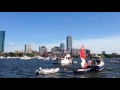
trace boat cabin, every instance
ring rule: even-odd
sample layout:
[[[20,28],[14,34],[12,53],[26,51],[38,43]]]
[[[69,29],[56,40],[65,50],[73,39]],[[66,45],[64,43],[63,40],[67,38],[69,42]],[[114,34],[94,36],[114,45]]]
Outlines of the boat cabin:
[[[64,57],[62,57],[62,60],[67,60],[65,59],[70,60],[71,60],[71,58],[70,54],[68,54]]]
[[[102,62],[100,61],[103,61],[103,58],[100,56],[96,55],[89,58],[91,59],[89,60],[88,61],[88,65],[98,65]],[[89,62],[90,60],[91,62],[89,64]]]

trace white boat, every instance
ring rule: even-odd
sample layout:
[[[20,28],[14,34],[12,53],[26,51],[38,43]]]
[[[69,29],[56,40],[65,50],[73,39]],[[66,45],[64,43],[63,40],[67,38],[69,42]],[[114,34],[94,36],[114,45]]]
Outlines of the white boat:
[[[64,56],[66,57],[61,57],[61,59],[55,60],[53,60],[53,64],[66,64],[64,65],[69,64],[71,64],[73,60],[70,55],[71,54],[67,54],[67,55]]]
[[[9,56],[7,56],[6,59],[11,59],[11,57]]]
[[[70,55],[71,54],[68,54],[60,60],[60,63],[63,64],[71,64],[72,63],[72,59]]]
[[[37,56],[35,57],[38,59],[42,59],[43,61],[44,57],[38,56]]]
[[[120,63],[120,59],[116,60],[111,60],[110,62],[116,63]]]
[[[91,57],[92,61],[92,65],[87,65],[87,68],[91,68],[91,71],[100,71],[104,69],[104,65],[105,65],[103,58],[100,56],[96,55]]]
[[[52,61],[57,60],[58,57],[55,55],[56,56],[51,56],[51,59]]]
[[[49,57],[47,57],[42,60],[46,60],[48,61],[52,58]]]
[[[59,70],[59,68],[53,68],[47,69],[49,68],[45,69],[42,69],[40,66],[39,69],[35,71],[35,74],[48,74],[57,73]]]
[[[91,57],[92,62],[90,63],[92,64],[87,63],[90,65],[87,65],[86,61],[86,57],[84,51],[84,47],[82,44],[82,47],[80,51],[80,57],[82,61],[81,64],[82,68],[78,68],[73,70],[74,73],[82,73],[90,71],[99,71],[103,70],[104,66],[104,62],[102,57],[97,55]]]
[[[0,56],[0,59],[5,59],[5,57],[4,56]]]
[[[73,64],[76,64],[77,62],[78,61],[73,61]]]
[[[25,55],[22,57],[20,57],[20,59],[25,60],[31,59],[32,58]]]

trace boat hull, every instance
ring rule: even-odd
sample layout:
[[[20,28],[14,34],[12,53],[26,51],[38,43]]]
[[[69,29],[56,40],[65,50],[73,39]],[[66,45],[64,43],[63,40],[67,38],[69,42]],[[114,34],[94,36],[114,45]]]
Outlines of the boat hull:
[[[59,70],[59,68],[52,68],[50,69],[45,69],[37,70],[36,69],[35,74],[39,75],[40,74],[48,74],[57,73]]]
[[[73,72],[79,74],[85,73],[90,71],[90,68],[82,69],[83,68],[79,69],[74,69]]]
[[[54,59],[53,64],[60,64],[60,60],[55,60]]]
[[[73,72],[76,73],[85,73],[91,71],[100,71],[104,69],[104,65],[97,65],[99,66],[95,65],[97,66],[87,66],[87,68],[85,69],[74,69]]]
[[[93,66],[91,67],[90,71],[100,71],[104,69],[104,67],[102,66]],[[89,66],[86,67],[90,68]]]

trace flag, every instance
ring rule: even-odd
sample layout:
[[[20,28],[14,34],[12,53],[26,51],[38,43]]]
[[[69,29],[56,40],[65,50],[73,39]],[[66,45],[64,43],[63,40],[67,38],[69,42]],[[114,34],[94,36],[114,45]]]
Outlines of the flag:
[[[84,45],[82,43],[82,48],[80,50],[80,57],[82,61],[81,64],[82,68],[87,68],[86,61],[86,57],[84,51]]]

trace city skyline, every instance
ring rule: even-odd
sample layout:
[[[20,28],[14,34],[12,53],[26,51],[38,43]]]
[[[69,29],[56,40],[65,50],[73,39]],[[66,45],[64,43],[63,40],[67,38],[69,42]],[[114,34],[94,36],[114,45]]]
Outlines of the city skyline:
[[[62,41],[66,47],[66,37],[68,36],[72,36],[72,47],[75,48],[80,48],[83,43],[85,48],[85,49],[89,49],[92,50],[92,53],[102,53],[102,51],[106,51],[106,53],[110,54],[115,52],[120,54],[120,46],[119,48],[120,42],[120,12],[0,12],[0,31],[4,31],[6,32],[5,39],[5,43],[4,52],[13,52],[16,50],[20,50],[18,51],[24,50],[24,46],[28,44],[29,45],[31,45],[31,48],[36,51],[39,51],[39,46],[46,46],[49,52],[54,46],[59,46]]]

